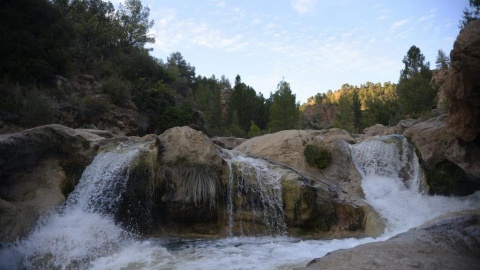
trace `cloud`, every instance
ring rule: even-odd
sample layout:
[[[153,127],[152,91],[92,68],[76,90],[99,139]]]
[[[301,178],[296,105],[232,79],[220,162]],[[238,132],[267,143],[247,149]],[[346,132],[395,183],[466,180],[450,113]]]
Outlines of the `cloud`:
[[[245,41],[244,37],[240,34],[229,33],[206,22],[202,22],[192,19],[188,19],[184,20],[180,19],[176,16],[175,11],[167,11],[155,18],[156,23],[151,32],[157,37],[154,47],[166,52],[177,50],[177,47],[182,46],[190,47],[192,46],[196,46],[213,49],[223,50],[229,52],[234,52],[243,50],[249,46],[249,42]]]
[[[410,20],[411,19],[405,19],[403,20],[402,20],[394,22],[390,28],[391,30],[395,30],[407,24]]]
[[[436,10],[437,9],[432,9],[429,13],[421,17],[416,21],[418,22],[422,22],[434,19],[436,15],[435,16]]]
[[[226,3],[223,1],[218,1],[217,4],[217,6],[222,8],[226,7]]]
[[[291,4],[293,8],[298,14],[302,15],[307,13],[311,11],[314,7],[317,1],[315,0],[292,0],[291,3]]]
[[[381,15],[377,17],[377,20],[384,20],[388,17],[385,15]]]
[[[433,19],[434,17],[435,19],[435,14],[431,14],[423,16],[416,21],[420,22]]]

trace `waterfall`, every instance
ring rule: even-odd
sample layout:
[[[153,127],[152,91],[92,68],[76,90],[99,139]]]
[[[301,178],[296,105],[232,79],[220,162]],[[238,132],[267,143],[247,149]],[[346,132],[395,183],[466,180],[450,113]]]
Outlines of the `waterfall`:
[[[117,226],[112,218],[116,211],[128,179],[130,165],[140,152],[138,145],[122,145],[113,150],[100,152],[85,170],[75,189],[70,195],[63,207],[56,212],[46,216],[39,222],[31,234],[25,239],[0,252],[0,268],[18,268],[21,264],[28,269],[87,268],[92,260],[116,252],[125,240],[130,238],[130,234]],[[10,265],[1,265],[8,261]]]
[[[351,146],[352,158],[358,170],[362,176],[362,188],[364,192],[366,201],[376,209],[386,221],[387,227],[385,234],[386,237],[407,231],[445,213],[475,208],[479,208],[480,191],[469,197],[461,198],[438,196],[429,196],[425,194],[423,186],[425,185],[421,169],[413,145],[409,144],[405,137],[398,135],[371,137],[360,143]]]
[[[393,135],[371,138],[350,147],[353,162],[362,176],[362,185],[366,202],[374,207],[385,220],[387,227],[384,235],[379,238],[316,240],[302,240],[287,236],[284,215],[281,185],[282,173],[276,166],[264,160],[250,157],[234,151],[223,150],[223,157],[228,166],[226,213],[230,237],[219,239],[191,239],[155,237],[138,238],[118,226],[113,217],[117,211],[127,184],[131,167],[142,153],[142,145],[122,145],[113,150],[101,152],[85,170],[78,184],[61,209],[42,218],[30,235],[16,244],[0,244],[0,269],[244,269],[290,269],[306,265],[311,259],[322,256],[334,250],[351,248],[360,244],[383,240],[417,226],[444,213],[480,207],[480,192],[464,198],[429,196],[424,193],[422,172],[414,148],[403,136]],[[246,234],[263,234],[251,237]]]
[[[242,213],[250,213],[254,216],[260,216],[262,224],[268,229],[268,234],[273,235],[281,235],[286,233],[286,225],[284,216],[281,183],[281,174],[270,169],[266,161],[256,158],[248,157],[237,152],[224,150],[224,160],[227,162],[229,170],[229,176],[227,196],[227,211],[229,230],[229,235],[232,236],[232,229],[235,225],[235,215],[238,219],[240,233],[243,234],[243,221]]]

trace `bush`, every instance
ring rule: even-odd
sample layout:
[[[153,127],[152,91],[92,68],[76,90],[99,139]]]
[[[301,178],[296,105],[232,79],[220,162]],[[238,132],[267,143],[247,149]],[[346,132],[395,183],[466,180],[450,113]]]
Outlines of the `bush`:
[[[92,97],[90,96],[85,98],[78,104],[79,106],[79,113],[83,120],[88,121],[93,121],[93,119],[98,117],[104,114],[104,113],[108,111],[110,104],[106,99],[102,98]]]
[[[315,166],[320,169],[324,169],[326,168],[331,164],[332,160],[332,156],[331,152],[326,148],[327,147],[310,144],[305,147],[304,151],[304,155],[306,159],[308,164],[311,166]]]
[[[23,96],[20,86],[12,81],[7,75],[0,80],[0,112],[11,113],[18,113],[19,108],[21,108]]]
[[[471,194],[480,189],[480,185],[472,181],[468,180],[465,172],[458,166],[450,161],[446,160],[436,165],[434,168],[425,170],[426,180],[429,186],[429,190],[430,194],[442,195],[451,196],[449,195],[462,196]]]
[[[101,88],[102,92],[109,95],[112,103],[118,106],[122,107],[126,107],[131,99],[130,91],[130,87],[129,83],[121,79],[117,76],[112,76],[105,80],[102,84]]]
[[[41,125],[54,123],[55,111],[56,103],[53,99],[48,96],[43,92],[35,88],[27,90],[24,98],[22,108],[20,113],[23,117],[24,124],[28,127],[32,127]]]

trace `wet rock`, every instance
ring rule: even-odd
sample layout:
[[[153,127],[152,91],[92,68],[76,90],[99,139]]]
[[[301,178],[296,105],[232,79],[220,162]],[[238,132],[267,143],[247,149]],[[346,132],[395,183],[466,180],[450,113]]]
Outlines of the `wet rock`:
[[[383,232],[384,225],[378,214],[368,205],[363,201],[363,192],[361,186],[361,177],[352,161],[348,144],[356,141],[347,131],[340,129],[330,129],[328,130],[286,130],[249,139],[234,149],[235,150],[283,164],[302,174],[307,179],[309,185],[322,195],[323,200],[327,200],[330,204],[328,214],[322,214],[328,219],[327,226],[317,226],[319,221],[314,221],[309,225],[316,228],[309,231],[310,235],[316,237],[337,237],[378,235]],[[309,144],[323,145],[331,151],[333,159],[331,164],[324,171],[308,165],[303,150]],[[317,206],[326,205],[321,201]]]
[[[366,244],[351,249],[334,251],[321,258],[311,261],[304,269],[433,269],[479,269],[480,265],[480,223],[480,210],[475,210],[450,214],[431,221],[420,227],[412,229],[405,233],[396,236],[386,241]]]
[[[242,143],[246,141],[247,140],[243,138],[227,137],[213,137],[211,139],[213,143],[225,149],[229,149],[230,150],[236,147]]]
[[[419,152],[422,164],[428,168],[433,168],[438,164],[446,160],[453,162],[465,171],[467,175],[471,177],[473,181],[479,181],[480,177],[480,148],[474,142],[465,142],[458,138],[453,134],[449,132],[447,124],[445,123],[446,115],[441,115],[426,121],[418,123],[405,130],[404,135],[415,145]]]

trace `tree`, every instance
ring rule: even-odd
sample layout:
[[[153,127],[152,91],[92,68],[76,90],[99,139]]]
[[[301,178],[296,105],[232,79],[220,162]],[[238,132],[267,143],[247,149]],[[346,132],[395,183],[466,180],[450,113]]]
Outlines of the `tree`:
[[[436,89],[433,88],[430,83],[432,76],[432,72],[428,69],[429,63],[425,62],[425,58],[418,47],[412,46],[407,53],[403,60],[405,67],[401,72],[400,80],[397,86],[398,103],[399,103],[400,110],[403,116],[416,116],[425,111],[432,109],[435,103]]]
[[[242,129],[245,134],[248,133],[252,120],[256,123],[262,123],[263,112],[262,112],[265,101],[263,100],[263,96],[258,96],[255,90],[251,87],[242,82],[240,76],[236,75],[235,84],[232,95],[229,100],[228,105],[228,123],[233,124],[233,112],[237,113],[238,126]]]
[[[82,72],[86,72],[92,62],[107,55],[111,56],[116,40],[116,28],[113,16],[115,10],[113,6],[110,2],[105,2],[101,0],[73,0],[65,7],[65,2],[57,1],[57,5],[66,13],[65,15],[74,31],[73,44],[71,51],[72,58],[80,68]]]
[[[419,73],[423,70],[428,70],[429,68],[429,64],[427,61],[425,64],[425,58],[421,52],[419,48],[414,45],[412,45],[408,51],[402,62],[404,63],[405,67],[405,68],[401,70],[401,75],[400,79],[408,79]]]
[[[124,7],[122,4],[116,14],[116,19],[119,24],[118,32],[119,38],[119,45],[122,50],[126,52],[134,48],[144,48],[146,43],[154,43],[155,39],[152,35],[148,35],[148,30],[153,26],[154,22],[153,20],[149,21],[149,8],[143,6],[140,0],[126,0]]]
[[[222,128],[223,123],[222,119],[221,82],[217,81],[212,75],[212,78],[208,79],[205,77],[202,78],[200,77],[196,79],[198,85],[194,93],[195,101],[198,109],[203,112],[206,126],[206,130],[209,135],[220,135]]]
[[[476,20],[480,18],[480,0],[469,0],[469,8],[465,8],[463,12],[463,17],[461,21],[460,20],[459,28],[462,29],[466,27],[471,21]]]
[[[185,84],[190,86],[194,83],[195,79],[195,67],[190,65],[183,57],[180,52],[175,52],[167,57],[167,68],[172,75],[179,80]]]
[[[359,98],[359,94],[357,89],[355,89],[352,96],[352,102],[351,106],[353,115],[353,122],[356,132],[359,132],[361,128],[362,113],[361,108],[362,105],[360,100]]]
[[[261,135],[261,131],[259,127],[252,121],[251,122],[250,128],[248,133],[249,134],[247,134],[249,138],[253,138],[253,137]]]
[[[352,101],[350,97],[349,97],[347,93],[341,94],[338,100],[339,112],[339,116],[336,118],[335,123],[335,127],[340,128],[342,128],[348,131],[353,132],[355,131],[354,122],[354,116],[352,108]]]
[[[6,75],[12,79],[20,81],[25,80],[31,83],[36,79],[41,79],[56,74],[67,76],[66,72],[70,67],[70,60],[66,50],[71,44],[71,29],[58,10],[47,0],[5,0],[0,2],[0,34],[1,38],[0,47],[0,79]]]
[[[292,94],[289,83],[281,80],[277,86],[277,91],[273,94],[272,99],[272,103],[270,109],[270,120],[269,125],[270,129],[274,132],[282,130],[290,129],[294,128],[298,118],[298,107],[296,103],[296,98],[295,94]]]
[[[443,50],[440,49],[438,52],[438,54],[436,60],[436,68],[439,69],[446,69],[449,67],[450,63],[450,59]]]

